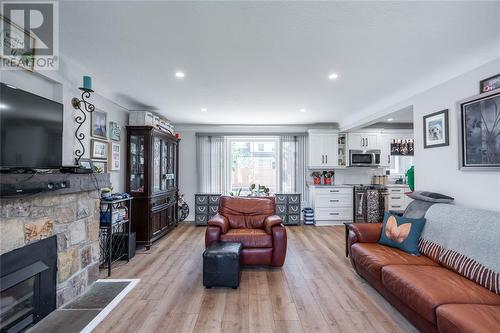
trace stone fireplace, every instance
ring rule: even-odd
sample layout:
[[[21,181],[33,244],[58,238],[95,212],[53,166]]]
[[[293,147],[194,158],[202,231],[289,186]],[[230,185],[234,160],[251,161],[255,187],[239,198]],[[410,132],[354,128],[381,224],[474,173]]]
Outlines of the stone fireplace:
[[[81,295],[98,278],[100,254],[99,239],[99,204],[100,200],[99,189],[110,185],[109,174],[86,175],[47,174],[43,175],[2,175],[1,184],[22,184],[26,187],[32,185],[50,182],[67,181],[70,187],[58,190],[43,192],[33,195],[8,197],[2,196],[0,200],[0,255],[5,258],[22,249],[50,238],[56,243],[57,271],[55,278],[55,306],[59,307]],[[21,290],[28,290],[34,279],[29,281],[18,287]],[[34,271],[47,268],[38,266],[31,267]],[[1,276],[3,280],[7,275],[2,268]],[[29,256],[30,250],[22,253],[23,257]]]

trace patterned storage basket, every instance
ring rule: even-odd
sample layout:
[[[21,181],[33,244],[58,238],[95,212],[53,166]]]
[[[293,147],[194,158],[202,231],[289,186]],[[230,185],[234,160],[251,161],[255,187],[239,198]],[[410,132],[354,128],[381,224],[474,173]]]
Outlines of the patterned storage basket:
[[[314,216],[314,210],[311,208],[306,207],[301,211],[303,212],[303,216],[304,224],[308,224],[310,225],[315,223]]]

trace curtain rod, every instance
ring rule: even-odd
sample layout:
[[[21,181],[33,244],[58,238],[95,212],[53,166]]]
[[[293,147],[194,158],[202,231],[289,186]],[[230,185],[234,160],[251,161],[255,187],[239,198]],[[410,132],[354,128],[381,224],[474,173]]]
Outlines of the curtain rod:
[[[213,136],[305,136],[308,134],[305,132],[289,132],[291,133],[285,132],[225,132],[221,133],[209,132],[197,132],[195,133],[196,137]]]

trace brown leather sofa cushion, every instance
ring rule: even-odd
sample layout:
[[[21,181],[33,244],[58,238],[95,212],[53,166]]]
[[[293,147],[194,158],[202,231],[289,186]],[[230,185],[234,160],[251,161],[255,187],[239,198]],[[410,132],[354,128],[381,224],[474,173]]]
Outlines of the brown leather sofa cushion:
[[[440,306],[436,309],[438,329],[440,333],[487,333],[500,332],[500,306],[471,304],[449,304]]]
[[[447,305],[442,305],[436,309],[437,321],[439,332],[444,333],[491,333],[500,332],[500,306],[475,304],[445,304]]]
[[[500,296],[457,274],[443,267],[419,265],[390,265],[382,268],[382,282],[385,288],[392,294],[414,310],[427,320],[435,324],[436,320],[435,310],[438,306],[451,303],[500,305]]]
[[[262,229],[231,229],[225,234],[220,234],[220,241],[231,242],[241,242],[244,248],[273,248],[272,236],[268,234]]]
[[[265,197],[261,198],[249,197],[238,197],[222,196],[219,200],[219,213],[228,219],[231,228],[237,229],[246,228],[253,228],[262,229],[264,226],[264,219],[267,217],[275,214],[275,202],[274,197]]]
[[[379,281],[381,278],[381,268],[388,265],[421,265],[440,266],[428,257],[422,256],[414,256],[400,250],[392,248],[376,243],[354,243],[351,248],[351,256],[355,262],[371,275]]]

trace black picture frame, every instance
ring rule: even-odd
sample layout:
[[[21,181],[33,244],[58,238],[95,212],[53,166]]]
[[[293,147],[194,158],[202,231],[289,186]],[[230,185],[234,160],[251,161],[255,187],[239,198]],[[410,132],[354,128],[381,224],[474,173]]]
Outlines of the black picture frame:
[[[487,171],[500,170],[500,152],[497,147],[500,142],[500,104],[500,88],[486,93],[480,94],[457,102],[459,137],[459,168],[464,171],[470,170],[473,171],[483,170]],[[484,141],[485,137],[493,137],[495,142]]]
[[[423,118],[423,133],[424,149],[441,147],[445,146],[449,146],[449,123],[448,108],[443,110],[426,115]],[[431,129],[430,122],[438,122]],[[429,142],[429,140],[434,136],[435,138],[435,143]],[[439,128],[439,122],[441,122],[441,128]]]
[[[91,159],[83,158],[81,158],[78,162],[78,166],[81,168],[91,170],[93,170],[93,163]]]
[[[479,93],[485,93],[493,91],[497,89],[500,89],[500,73],[495,75],[494,75],[485,79],[481,80],[479,84]]]

